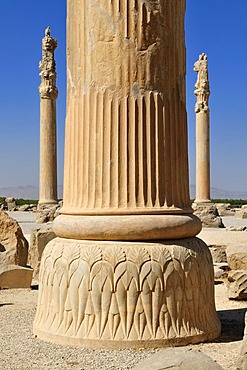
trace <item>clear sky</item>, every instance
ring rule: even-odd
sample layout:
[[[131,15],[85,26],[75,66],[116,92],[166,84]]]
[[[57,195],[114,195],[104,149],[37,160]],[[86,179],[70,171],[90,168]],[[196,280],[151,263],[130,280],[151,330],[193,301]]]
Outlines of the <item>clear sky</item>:
[[[55,53],[57,65],[59,97],[57,101],[58,151],[58,182],[62,185],[63,171],[64,122],[65,121],[66,81],[65,71],[66,61],[65,39],[66,23],[66,0],[0,0],[0,43],[1,47],[0,70],[0,134],[1,140],[0,151],[1,155],[0,168],[1,177],[0,186],[38,185],[39,173],[39,96],[38,87],[40,83],[38,64],[41,57],[41,42],[46,26],[51,25],[51,35],[58,39],[58,47]],[[190,181],[195,185],[195,115],[194,111],[195,97],[193,92],[196,76],[192,66],[200,53],[205,52],[208,56],[211,95],[210,99],[211,119],[211,186],[226,190],[247,191],[247,39],[247,0],[187,0],[186,22],[187,72],[187,108],[188,114]]]

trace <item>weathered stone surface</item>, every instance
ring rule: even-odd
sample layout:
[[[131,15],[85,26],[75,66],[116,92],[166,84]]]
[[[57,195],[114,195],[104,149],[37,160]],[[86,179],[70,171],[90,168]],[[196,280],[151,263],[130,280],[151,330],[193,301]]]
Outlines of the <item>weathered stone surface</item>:
[[[58,90],[56,86],[56,65],[54,57],[54,53],[57,46],[57,40],[50,35],[50,26],[45,31],[45,36],[42,40],[42,59],[39,64],[41,83],[39,87],[40,97],[40,164],[39,205],[57,204],[57,151],[56,128],[56,100],[58,96]]]
[[[228,285],[227,283],[228,291],[228,298],[233,299],[247,299],[247,270],[234,270],[229,272],[228,277]]]
[[[28,252],[28,243],[23,235],[22,230],[16,221],[10,217],[6,212],[0,211],[0,264],[10,264],[22,266],[26,266],[27,262]]]
[[[240,351],[237,361],[236,368],[236,370],[246,370],[247,368],[247,313],[246,311],[245,318],[245,328],[243,340]]]
[[[247,217],[247,209],[242,207],[241,209],[237,209],[235,213],[235,217],[237,218],[246,219]]]
[[[245,226],[228,226],[227,228],[226,226],[226,231],[246,231],[247,229],[247,227]]]
[[[224,228],[224,225],[218,213],[216,206],[214,205],[206,206],[198,205],[195,203],[193,204],[194,214],[198,217],[199,217],[202,223],[203,227],[222,228]]]
[[[213,260],[214,263],[226,263],[227,261],[226,250],[226,246],[222,245],[209,245],[209,249],[211,253]]]
[[[51,226],[46,226],[48,227],[33,229],[30,238],[30,242],[28,260],[29,265],[33,268],[34,272],[33,277],[38,280],[40,265],[40,263],[43,251],[45,247],[48,243],[50,241],[56,237],[55,233],[53,231]]]
[[[40,286],[47,288],[40,290],[39,304],[34,324],[34,332],[44,339],[60,343],[102,348],[149,347],[162,347],[167,344],[182,345],[212,339],[220,334],[220,324],[215,313],[212,260],[207,246],[198,238],[159,242],[136,242],[82,241],[56,238],[47,245],[43,253],[40,270]],[[50,302],[60,302],[56,308],[47,302],[47,296]],[[70,313],[70,320],[66,320],[69,309]],[[67,265],[66,274],[63,270]],[[54,282],[47,285],[49,281]]]
[[[25,204],[23,205],[22,205],[18,207],[18,211],[24,211],[28,212],[31,211],[35,211],[37,210],[37,206],[33,204]]]
[[[209,134],[210,128],[209,109],[208,102],[210,93],[208,75],[208,64],[207,55],[203,53],[199,57],[198,61],[194,65],[194,71],[197,72],[197,79],[194,92],[196,96],[197,100],[195,107],[196,117],[196,198],[195,203],[206,203],[210,202],[210,139]]]
[[[228,274],[229,268],[227,263],[214,263],[214,275],[215,279],[219,279],[226,278]]]
[[[227,261],[230,269],[233,270],[247,270],[247,246],[245,245],[231,245],[226,248]]]
[[[199,351],[187,348],[170,348],[158,352],[144,360],[135,366],[132,370],[196,370],[223,370],[223,368],[219,365],[212,359],[210,357]]]
[[[44,223],[51,222],[59,215],[59,211],[61,207],[59,204],[52,205],[48,205],[39,205],[36,214],[36,223]]]
[[[234,215],[236,211],[235,209],[231,207],[232,206],[228,203],[217,203],[215,204],[216,206],[220,217],[227,216],[234,216]]]
[[[185,82],[185,59],[184,28],[185,0],[159,2],[150,0],[142,1],[98,0],[93,2],[68,0],[67,35],[67,65],[68,75],[63,207],[60,216],[53,221],[54,232],[59,236],[45,246],[41,262],[39,300],[33,330],[40,338],[61,343],[102,348],[149,347],[163,346],[167,343],[183,344],[211,339],[219,335],[220,324],[215,313],[212,258],[206,245],[194,237],[201,229],[201,221],[192,214],[189,193]]]
[[[5,289],[26,288],[30,288],[32,280],[33,272],[32,268],[27,268],[15,265],[8,265],[0,264],[0,289]]]
[[[14,198],[10,197],[9,197],[5,199],[6,204],[7,202],[7,207],[8,211],[14,211],[16,208],[16,203]]]

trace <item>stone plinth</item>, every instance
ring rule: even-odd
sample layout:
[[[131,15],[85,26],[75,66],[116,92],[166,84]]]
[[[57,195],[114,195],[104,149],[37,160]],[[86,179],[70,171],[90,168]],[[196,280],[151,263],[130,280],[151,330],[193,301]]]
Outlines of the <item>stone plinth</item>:
[[[3,289],[11,289],[26,288],[30,288],[31,286],[32,279],[33,275],[33,270],[30,268],[23,267],[16,265],[8,265],[0,264],[0,290]]]
[[[40,292],[37,312],[34,325],[36,334],[42,339],[68,345],[75,345],[98,348],[134,348],[161,347],[167,345],[183,345],[212,339],[219,335],[220,326],[215,314],[213,281],[214,277],[210,251],[203,241],[196,238],[159,242],[132,242],[86,241],[57,238],[50,242],[45,249],[42,257],[39,287]]]
[[[45,248],[41,262],[39,302],[34,325],[34,333],[43,339],[60,343],[99,348],[156,347],[172,343],[177,345],[202,341],[217,337],[220,329],[214,306],[212,258],[206,245],[194,237],[201,229],[201,222],[194,216],[190,203],[188,178],[187,127],[186,121],[184,21],[185,1],[175,0],[171,2],[100,0],[96,2],[67,0],[67,38],[67,58],[68,78],[63,209],[60,216],[55,219],[53,227],[58,237],[50,242]]]
[[[40,263],[43,251],[46,245],[50,241],[56,237],[55,233],[53,231],[51,226],[50,225],[43,228],[34,228],[32,231],[30,238],[30,243],[28,257],[28,261],[29,265],[31,265],[33,269],[33,278],[38,279],[40,267]]]

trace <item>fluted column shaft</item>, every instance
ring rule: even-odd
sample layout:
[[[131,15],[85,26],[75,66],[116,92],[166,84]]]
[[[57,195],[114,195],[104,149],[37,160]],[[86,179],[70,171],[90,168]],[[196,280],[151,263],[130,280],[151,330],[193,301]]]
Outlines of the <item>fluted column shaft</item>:
[[[56,87],[56,76],[54,55],[54,51],[57,46],[57,40],[50,36],[50,28],[48,27],[45,32],[45,36],[42,40],[42,59],[39,65],[40,71],[41,83],[39,87],[40,97],[40,175],[39,198],[39,205],[42,206],[57,203],[57,163],[56,120],[56,100],[58,95],[58,91]]]
[[[206,112],[198,112],[196,115],[196,199],[195,201],[199,203],[210,202],[210,133],[209,114],[209,110]]]
[[[76,1],[68,1],[68,27],[67,31],[68,43],[68,85],[66,131],[64,186],[64,206],[61,211],[62,215],[105,216],[118,215],[142,215],[191,214],[188,179],[187,141],[187,128],[185,102],[185,66],[184,21],[185,2],[180,0],[156,2],[105,0],[98,2],[87,0]],[[56,228],[58,235],[67,237],[62,230],[69,223],[67,218],[61,227]],[[76,231],[81,229],[77,223]]]
[[[213,265],[208,247],[200,240],[193,237],[200,231],[201,223],[192,213],[188,191],[187,138],[184,79],[185,75],[184,21],[185,0],[68,0],[67,36],[68,40],[68,80],[64,188],[64,205],[59,216],[53,221],[53,229],[58,237],[49,242],[43,253],[40,271],[39,298],[33,332],[40,338],[58,343],[96,348],[140,348],[193,343],[214,338],[219,334],[220,326],[215,312],[213,288]]]
[[[196,96],[197,100],[195,107],[196,119],[196,196],[195,203],[206,203],[210,202],[210,112],[208,104],[210,92],[209,88],[208,71],[208,62],[206,54],[202,53],[194,65],[194,71],[197,72],[197,80],[195,86],[196,88],[194,92]]]

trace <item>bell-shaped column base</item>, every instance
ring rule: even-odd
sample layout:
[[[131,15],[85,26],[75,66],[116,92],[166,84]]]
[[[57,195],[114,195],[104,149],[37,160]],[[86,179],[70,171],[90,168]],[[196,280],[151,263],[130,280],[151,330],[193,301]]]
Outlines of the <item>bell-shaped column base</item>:
[[[57,238],[47,244],[43,254],[40,272],[40,291],[37,311],[34,323],[34,332],[40,339],[61,344],[93,348],[105,348],[109,349],[162,347],[168,345],[184,345],[213,339],[220,335],[220,325],[216,313],[214,299],[214,282],[212,258],[208,248],[204,242],[196,237],[178,240],[151,242],[129,242],[76,240]]]

